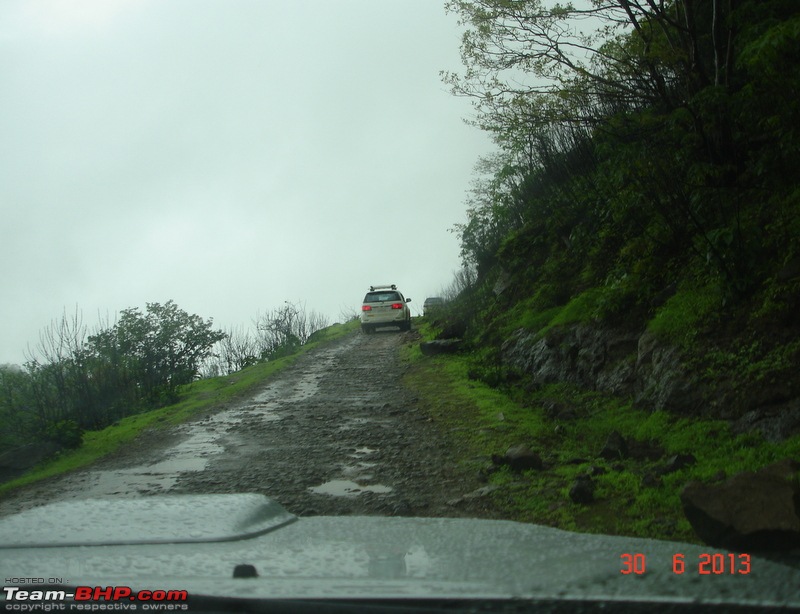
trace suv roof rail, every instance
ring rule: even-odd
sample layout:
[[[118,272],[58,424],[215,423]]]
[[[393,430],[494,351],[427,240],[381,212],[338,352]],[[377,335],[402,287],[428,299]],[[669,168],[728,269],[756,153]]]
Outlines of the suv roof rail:
[[[387,289],[396,290],[397,288],[396,284],[387,284],[383,285],[372,285],[369,287],[370,291],[374,291],[378,289]]]

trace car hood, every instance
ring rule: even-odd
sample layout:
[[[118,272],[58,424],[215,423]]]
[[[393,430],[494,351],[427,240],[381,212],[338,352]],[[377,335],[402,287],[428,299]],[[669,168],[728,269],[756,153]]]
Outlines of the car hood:
[[[262,495],[241,495],[165,496],[134,499],[97,499],[52,504],[0,519],[0,573],[8,585],[35,581],[66,586],[128,586],[135,590],[186,590],[191,595],[267,599],[393,599],[397,598],[518,599],[562,599],[800,606],[800,570],[753,556],[748,574],[737,564],[727,565],[738,558],[723,551],[684,543],[576,533],[531,524],[494,520],[380,517],[296,517]],[[698,565],[703,556],[716,554],[724,567],[723,573],[699,574]],[[644,573],[622,574],[624,554],[637,555],[637,565],[644,563]],[[254,567],[257,577],[233,578],[235,567],[245,564]],[[681,555],[686,569],[680,574],[673,571],[674,556]]]

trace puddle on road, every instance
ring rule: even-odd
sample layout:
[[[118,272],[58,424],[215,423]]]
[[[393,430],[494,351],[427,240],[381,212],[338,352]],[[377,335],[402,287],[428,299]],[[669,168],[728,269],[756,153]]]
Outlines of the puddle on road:
[[[173,487],[182,473],[203,471],[211,457],[224,451],[223,446],[215,443],[216,437],[203,430],[171,449],[168,458],[157,463],[118,470],[95,471],[90,473],[88,477],[89,483],[82,488],[82,495],[101,496],[166,491]]]
[[[384,494],[392,492],[392,488],[387,486],[378,484],[368,485],[360,485],[353,481],[347,480],[332,480],[315,487],[310,487],[309,490],[316,494],[328,495],[333,496],[354,497],[366,492],[370,492],[378,494]]]
[[[378,451],[367,447],[362,447],[354,450],[350,457],[359,460],[354,464],[342,465],[342,474],[349,479],[341,479],[331,480],[315,487],[307,489],[316,494],[344,497],[354,497],[366,492],[378,494],[386,494],[392,492],[393,488],[380,484],[365,484],[373,479],[373,475],[365,472],[378,464],[373,462],[367,462],[359,459],[372,454]]]
[[[117,470],[92,471],[83,480],[81,496],[97,496],[151,494],[170,491],[184,473],[204,471],[211,458],[224,452],[226,448],[220,442],[224,436],[226,446],[235,448],[235,429],[249,430],[262,423],[278,421],[284,417],[282,410],[288,405],[302,401],[317,394],[319,386],[319,377],[313,368],[308,374],[290,383],[278,382],[262,391],[245,403],[207,417],[201,421],[184,425],[179,430],[188,438],[166,452],[166,458],[160,462]]]

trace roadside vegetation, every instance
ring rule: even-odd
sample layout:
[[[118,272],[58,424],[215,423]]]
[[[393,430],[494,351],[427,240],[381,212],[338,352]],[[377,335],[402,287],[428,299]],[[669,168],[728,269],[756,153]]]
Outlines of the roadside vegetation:
[[[460,50],[465,70],[442,75],[455,94],[473,99],[475,112],[470,121],[493,137],[496,152],[478,161],[464,221],[455,225],[465,270],[455,279],[449,302],[420,329],[427,338],[462,339],[460,356],[412,357],[411,384],[473,458],[490,483],[504,486],[489,495],[515,518],[584,530],[692,540],[693,536],[677,501],[681,486],[691,479],[713,481],[784,458],[800,459],[800,194],[795,170],[800,162],[800,102],[795,93],[800,82],[800,5],[790,0],[553,3],[541,0],[451,0],[446,5],[465,29]],[[525,444],[542,455],[544,470],[519,473],[483,465],[515,444]],[[614,363],[617,389],[591,377],[619,339],[628,344]],[[611,432],[617,432],[634,448],[627,458],[610,461],[597,456]],[[592,506],[572,502],[567,492],[580,475],[591,475],[596,488]],[[670,414],[650,391],[671,377],[685,384],[671,399]],[[665,458],[692,454],[691,464],[664,471]],[[771,423],[769,442],[752,425]],[[512,348],[526,352],[520,360],[510,356]]]
[[[0,485],[0,494],[9,490],[88,465],[114,452],[123,445],[132,441],[145,432],[152,429],[160,429],[184,422],[206,412],[212,411],[249,394],[272,376],[294,362],[297,358],[321,343],[325,343],[357,331],[357,321],[344,324],[335,324],[312,333],[303,345],[294,352],[271,360],[260,361],[235,373],[198,380],[181,386],[176,389],[173,403],[156,409],[146,410],[120,419],[104,428],[83,432],[81,445],[74,449],[66,449],[45,460],[38,466],[21,477]]]
[[[337,333],[337,327],[329,327],[325,318],[314,312],[307,313],[303,305],[290,303],[254,318],[254,331],[233,330],[228,332],[213,329],[212,320],[189,314],[170,301],[164,304],[148,303],[144,311],[137,308],[123,310],[113,324],[101,324],[92,332],[84,325],[79,312],[59,318],[42,331],[39,344],[31,351],[25,365],[0,365],[0,457],[19,448],[21,456],[44,459],[59,454],[59,461],[48,470],[58,472],[96,459],[153,424],[180,421],[202,408],[243,393],[312,343]],[[22,467],[24,459],[12,459],[11,466]]]
[[[502,346],[521,330],[531,339],[557,338],[556,332],[578,326],[649,334],[663,347],[674,348],[706,398],[705,416],[735,420],[768,406],[790,405],[800,397],[800,196],[795,169],[800,163],[800,103],[795,93],[800,80],[800,5],[789,0],[738,0],[734,2],[590,2],[577,6],[533,0],[452,0],[446,4],[465,29],[461,48],[464,72],[442,75],[455,94],[472,98],[475,108],[474,125],[492,134],[497,150],[476,164],[477,175],[468,197],[466,221],[456,225],[464,267],[456,297],[439,316],[443,336],[463,336],[484,359],[483,371],[497,384],[504,376]]]
[[[405,379],[452,448],[458,450],[463,468],[481,476],[492,489],[486,496],[504,518],[587,532],[699,542],[684,514],[678,494],[687,481],[717,482],[732,475],[785,458],[800,458],[800,435],[775,444],[754,433],[735,434],[727,421],[683,416],[637,408],[627,399],[557,383],[536,388],[523,379],[491,385],[487,381],[484,358],[477,352],[453,355],[423,356],[415,343],[404,348],[409,367]],[[544,467],[518,472],[492,461],[515,445],[524,445],[540,454]],[[597,487],[591,504],[574,503],[568,495],[572,484],[589,474]],[[626,458],[602,458],[600,454],[610,433],[617,431],[631,447]],[[666,459],[691,454],[693,462],[672,471]],[[440,330],[425,322],[416,327],[425,341],[433,339]]]

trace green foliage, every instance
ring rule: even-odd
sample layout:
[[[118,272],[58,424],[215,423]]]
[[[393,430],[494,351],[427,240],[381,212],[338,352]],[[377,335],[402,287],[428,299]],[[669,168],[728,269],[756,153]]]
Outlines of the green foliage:
[[[604,290],[600,288],[593,288],[576,296],[560,310],[549,322],[549,327],[558,326],[562,326],[574,323],[583,323],[588,322],[595,318]]]
[[[313,312],[307,314],[302,306],[288,303],[261,319],[259,345],[249,337],[231,339],[228,334],[213,329],[212,320],[189,314],[171,301],[164,304],[147,302],[145,311],[135,308],[123,310],[114,324],[105,326],[88,335],[78,312],[54,321],[42,333],[40,343],[24,368],[5,366],[0,371],[0,450],[42,439],[55,441],[67,447],[79,446],[82,434],[99,430],[125,417],[156,407],[175,404],[180,398],[182,390],[201,376],[201,372],[230,373],[234,365],[238,368],[255,365],[260,359],[274,361],[296,354],[315,334],[314,343],[341,334],[338,326],[327,327],[325,318]],[[225,366],[209,360],[219,349],[224,357],[213,356]]]
[[[502,336],[507,337],[514,331],[521,328],[532,332],[537,332],[547,326],[556,315],[560,313],[562,307],[553,307],[549,309],[539,310],[537,307],[539,300],[539,296],[535,296],[530,299],[517,302],[513,308],[502,314],[497,318]]]
[[[178,401],[172,405],[127,416],[102,429],[85,431],[83,435],[83,445],[76,449],[63,452],[56,458],[38,467],[19,479],[0,485],[0,494],[16,488],[86,466],[116,451],[123,445],[131,442],[148,430],[164,428],[187,421],[201,413],[224,408],[231,402],[245,397],[266,380],[291,364],[304,353],[316,346],[354,333],[358,328],[358,321],[343,325],[338,323],[323,330],[316,340],[305,345],[295,355],[268,362],[262,362],[242,370],[234,374],[200,380],[180,387],[177,392]],[[9,424],[0,422],[5,427]]]
[[[727,377],[731,374],[735,374],[737,385],[755,384],[761,386],[773,386],[780,382],[785,382],[796,375],[796,366],[800,358],[800,338],[793,341],[768,347],[767,342],[756,340],[748,343],[743,340],[736,340],[732,347],[727,349],[716,347],[708,349],[702,356],[702,364],[704,368],[704,375],[711,380]]]
[[[82,442],[83,430],[76,421],[67,419],[52,423],[47,424],[43,434],[45,439],[51,441],[69,449],[79,448]]]
[[[718,280],[727,305],[747,300],[786,255],[800,253],[795,172],[800,160],[800,103],[795,93],[800,85],[800,21],[796,4],[782,0],[757,0],[692,6],[691,16],[685,3],[653,6],[596,4],[580,17],[591,15],[599,27],[594,34],[583,35],[567,26],[579,9],[569,6],[549,6],[537,0],[453,0],[446,5],[468,29],[461,44],[465,75],[444,75],[456,93],[472,95],[479,112],[476,124],[493,135],[500,152],[479,165],[481,175],[468,201],[468,223],[458,226],[465,261],[477,263],[482,278],[495,266],[512,276],[514,298],[528,299],[532,286],[550,295],[541,308],[563,304],[589,287],[606,287],[595,310],[600,317],[647,316],[652,296],[680,279],[686,267],[699,268],[710,281]],[[586,52],[582,57],[570,57],[565,40]],[[536,78],[519,79],[520,72]]]
[[[152,403],[172,399],[178,386],[191,382],[198,374],[203,360],[208,357],[215,343],[225,337],[224,333],[212,330],[212,322],[183,311],[171,300],[164,304],[148,303],[145,314],[134,308],[123,310],[117,323],[112,327],[88,338],[88,354],[97,362],[113,366],[117,377],[131,382],[141,390],[146,400]]]
[[[688,348],[694,339],[701,325],[713,314],[719,311],[722,303],[722,296],[719,286],[715,284],[699,287],[695,287],[687,284],[676,292],[656,313],[647,326],[648,330],[681,347]]]
[[[21,369],[13,365],[0,365],[0,450],[17,446],[29,441],[37,433],[37,423],[30,404],[31,393],[29,376]]]
[[[800,435],[779,444],[768,443],[756,435],[735,435],[725,421],[673,416],[666,412],[647,412],[632,406],[628,400],[581,390],[566,384],[500,390],[470,378],[473,357],[443,355],[430,358],[407,349],[411,367],[405,381],[419,396],[423,408],[459,452],[465,472],[483,469],[492,454],[502,454],[509,446],[524,443],[541,454],[545,468],[516,474],[506,468],[491,473],[490,482],[498,488],[491,495],[491,502],[505,517],[568,529],[664,539],[697,540],[684,516],[677,493],[690,480],[710,481],[800,454]],[[596,484],[595,501],[588,506],[571,503],[567,491],[578,476],[585,475],[594,466],[605,471],[593,478]],[[597,456],[610,432],[617,431],[638,451],[626,459],[610,462]],[[661,477],[660,485],[644,486],[644,476],[655,474],[671,455],[693,453],[698,463]],[[568,410],[568,416],[551,411],[552,406]]]

